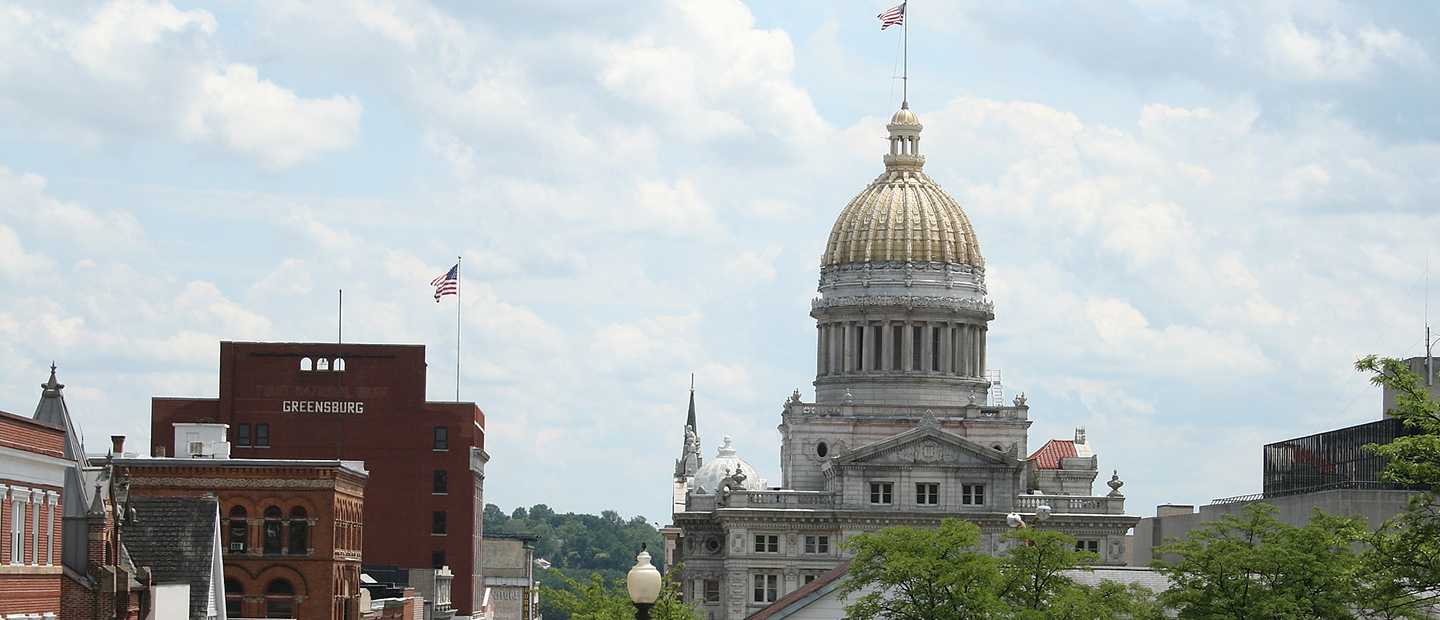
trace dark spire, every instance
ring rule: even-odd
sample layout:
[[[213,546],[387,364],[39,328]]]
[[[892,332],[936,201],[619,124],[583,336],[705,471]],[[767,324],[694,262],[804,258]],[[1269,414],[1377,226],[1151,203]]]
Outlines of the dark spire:
[[[689,399],[689,403],[687,419],[686,425],[698,433],[696,422],[695,393],[694,382],[694,375],[692,372],[691,379],[691,385]]]

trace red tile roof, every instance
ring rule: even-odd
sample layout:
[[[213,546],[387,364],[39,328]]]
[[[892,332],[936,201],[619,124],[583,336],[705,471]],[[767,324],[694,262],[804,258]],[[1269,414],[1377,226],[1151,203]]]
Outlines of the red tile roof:
[[[1060,469],[1061,458],[1078,457],[1073,440],[1064,440],[1052,439],[1026,459],[1035,462],[1037,469]]]

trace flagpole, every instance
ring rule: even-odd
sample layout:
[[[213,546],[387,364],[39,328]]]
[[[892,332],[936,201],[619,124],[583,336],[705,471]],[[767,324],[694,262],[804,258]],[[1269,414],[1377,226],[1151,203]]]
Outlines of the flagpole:
[[[337,378],[337,388],[336,401],[343,401],[342,386],[343,374],[333,365],[337,365],[342,361],[343,337],[343,289],[337,289],[337,349],[336,358],[332,363],[331,370]],[[342,459],[343,414],[337,411],[336,460]]]
[[[460,270],[461,256],[457,256],[456,275],[457,319],[457,326],[456,365],[456,392],[455,401],[459,402],[461,367],[461,330],[462,326],[461,317],[461,308],[462,304],[461,289],[461,272]]]
[[[908,11],[908,0],[902,4],[902,26],[903,30],[902,75],[902,107],[908,109],[908,26],[910,22]]]

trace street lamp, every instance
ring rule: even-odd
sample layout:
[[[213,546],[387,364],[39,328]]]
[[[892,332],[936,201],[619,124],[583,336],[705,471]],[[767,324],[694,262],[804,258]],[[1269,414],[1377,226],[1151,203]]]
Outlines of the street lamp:
[[[642,543],[642,550],[637,556],[637,564],[631,568],[626,578],[627,589],[630,597],[637,610],[635,616],[637,620],[650,620],[650,609],[658,598],[661,588],[662,578],[659,572],[651,563],[651,557],[645,549],[646,545]]]

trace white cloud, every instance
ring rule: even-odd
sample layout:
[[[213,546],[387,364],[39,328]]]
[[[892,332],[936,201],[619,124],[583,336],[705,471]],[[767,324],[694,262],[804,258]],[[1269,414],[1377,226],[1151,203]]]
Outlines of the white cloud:
[[[783,251],[782,245],[770,244],[758,254],[752,251],[745,251],[738,257],[728,262],[723,266],[723,270],[737,286],[769,281],[775,278],[776,272],[773,262]]]
[[[1265,47],[1273,74],[1281,78],[1295,80],[1354,81],[1365,77],[1374,70],[1379,59],[1412,63],[1424,62],[1426,57],[1423,47],[1395,29],[1381,30],[1372,25],[1366,25],[1352,36],[1342,33],[1338,27],[1332,25],[1324,35],[1303,31],[1293,22],[1273,24],[1265,38]]]

